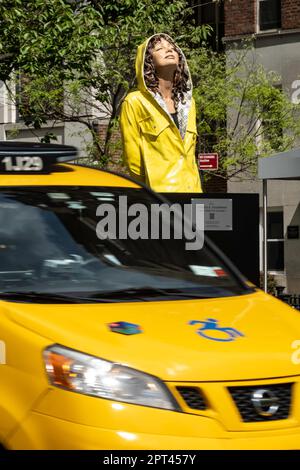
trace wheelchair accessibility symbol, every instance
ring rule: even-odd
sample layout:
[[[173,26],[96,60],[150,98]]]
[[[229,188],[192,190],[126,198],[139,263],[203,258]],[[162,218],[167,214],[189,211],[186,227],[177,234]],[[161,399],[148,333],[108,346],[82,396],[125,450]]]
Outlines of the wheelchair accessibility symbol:
[[[218,327],[218,320],[209,318],[204,321],[191,320],[188,325],[202,324],[203,326],[197,329],[197,333],[204,338],[211,340],[225,342],[229,342],[233,341],[239,337],[243,337],[245,335],[234,328],[228,327]]]

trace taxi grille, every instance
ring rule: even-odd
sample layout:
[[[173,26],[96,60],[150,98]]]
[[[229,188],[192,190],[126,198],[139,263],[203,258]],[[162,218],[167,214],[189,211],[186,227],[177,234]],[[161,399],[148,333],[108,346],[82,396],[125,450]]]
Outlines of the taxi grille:
[[[197,410],[204,410],[207,408],[202,394],[200,389],[196,387],[186,387],[181,386],[177,387],[177,391],[178,391],[188,407]]]
[[[234,401],[244,422],[255,422],[279,420],[286,419],[289,417],[291,402],[292,383],[283,384],[255,386],[235,387],[229,387],[229,390]],[[266,398],[275,397],[276,401],[273,402],[278,410],[269,416],[262,415],[262,413],[270,410],[271,402],[263,402],[262,400],[255,406],[253,394],[258,391],[261,391],[261,397]]]

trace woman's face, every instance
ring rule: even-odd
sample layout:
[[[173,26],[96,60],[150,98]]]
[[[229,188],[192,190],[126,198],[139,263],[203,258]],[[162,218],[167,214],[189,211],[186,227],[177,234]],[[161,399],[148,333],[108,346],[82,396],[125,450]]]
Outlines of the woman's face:
[[[155,69],[158,70],[163,67],[174,67],[175,71],[179,63],[179,56],[174,46],[166,40],[162,38],[154,47],[152,50],[152,58]]]

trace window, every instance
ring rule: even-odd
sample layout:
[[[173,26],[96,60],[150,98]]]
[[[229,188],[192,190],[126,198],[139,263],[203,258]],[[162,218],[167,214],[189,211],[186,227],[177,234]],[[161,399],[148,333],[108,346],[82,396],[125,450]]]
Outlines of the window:
[[[218,2],[206,0],[190,0],[189,4],[193,8],[194,12],[194,17],[197,25],[207,25],[211,26],[212,30],[211,34],[208,38],[208,44],[216,51],[220,51],[224,50],[224,45],[222,41],[224,34],[225,27],[224,26],[225,22],[224,17],[224,2]]]
[[[267,218],[267,241],[268,263],[268,271],[284,271],[284,241],[283,218],[283,211],[281,210],[279,211],[273,211],[268,213]]]
[[[258,6],[259,30],[262,31],[274,29],[277,29],[281,27],[281,0],[259,0]]]

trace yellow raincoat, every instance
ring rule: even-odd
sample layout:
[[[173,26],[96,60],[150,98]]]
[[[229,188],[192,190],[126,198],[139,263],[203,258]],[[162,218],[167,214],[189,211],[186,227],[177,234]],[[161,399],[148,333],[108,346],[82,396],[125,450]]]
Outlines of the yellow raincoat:
[[[121,117],[121,128],[123,144],[123,154],[124,162],[129,168],[132,177],[144,182],[157,192],[202,192],[199,174],[195,159],[196,136],[197,138],[195,102],[191,95],[191,91],[186,94],[185,104],[179,103],[178,108],[179,130],[168,111],[163,99],[158,93],[154,95],[146,86],[143,75],[145,51],[150,38],[139,46],[136,59],[136,71],[139,90],[129,93],[122,104]]]

